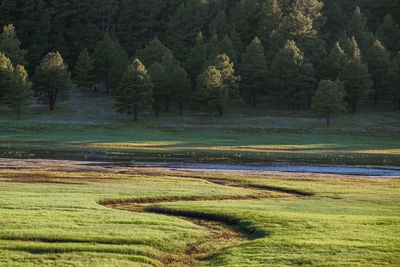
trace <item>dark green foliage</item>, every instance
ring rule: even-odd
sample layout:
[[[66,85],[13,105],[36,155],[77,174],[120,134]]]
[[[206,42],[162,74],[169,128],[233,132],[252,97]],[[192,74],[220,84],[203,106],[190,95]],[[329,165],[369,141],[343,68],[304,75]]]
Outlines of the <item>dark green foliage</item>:
[[[90,88],[92,91],[93,82],[95,78],[94,69],[92,64],[92,60],[87,49],[85,48],[80,54],[77,60],[74,70],[73,75],[73,79],[76,83],[79,86],[85,88]]]
[[[203,35],[202,32],[199,32],[196,38],[196,42],[194,47],[192,49],[186,61],[186,64],[188,71],[190,79],[194,82],[203,69],[204,66],[206,61],[206,46],[204,43]]]
[[[326,118],[327,126],[331,125],[330,124],[330,120],[332,113],[340,111],[345,111],[345,106],[344,101],[345,91],[342,82],[339,81],[333,82],[329,80],[321,80],[316,91],[312,101],[311,109],[315,112],[322,114]]]
[[[169,94],[168,89],[166,86],[168,77],[164,66],[160,63],[157,62],[155,63],[149,67],[148,72],[151,78],[151,80],[154,86],[153,90],[154,104],[154,110],[156,115],[159,115],[162,100],[168,99],[169,98]]]
[[[400,48],[400,30],[399,26],[395,22],[390,14],[387,14],[384,19],[382,23],[379,27],[378,32],[379,37],[382,39],[384,46],[388,48],[389,50],[394,52],[395,51],[397,52]]]
[[[348,59],[339,42],[336,42],[335,46],[332,49],[328,56],[321,62],[320,71],[320,75],[322,79],[336,80],[343,69],[347,63]]]
[[[114,91],[115,91],[119,85],[120,80],[121,81],[122,77],[126,70],[130,62],[128,55],[122,47],[118,46],[119,47],[115,52],[115,58],[110,70],[108,72],[107,77],[108,75],[109,87]]]
[[[184,103],[188,100],[191,92],[191,82],[186,71],[184,69],[180,64],[181,63],[171,55],[166,54],[162,59],[161,63],[165,69],[166,77],[164,85],[166,89],[167,94],[164,99],[166,102],[166,109],[170,108],[169,107],[169,102],[172,100],[178,104],[179,110],[179,114],[183,116],[183,107]]]
[[[386,51],[386,50],[383,46],[380,41],[376,40],[372,46],[368,50],[366,56],[366,62],[368,63],[368,67],[373,83],[373,90],[372,95],[376,104],[378,104],[378,100],[382,100],[382,99],[385,94],[386,89],[384,83],[384,75],[388,72],[390,65],[390,53]]]
[[[25,59],[26,54],[27,56],[27,51],[22,49],[21,48],[21,43],[17,37],[16,36],[15,27],[11,24],[3,27],[3,31],[1,35],[0,36],[0,51],[4,53],[7,57],[9,57],[12,63],[15,64],[25,65],[27,63]]]
[[[7,57],[1,52],[0,53],[0,100],[4,100],[3,99],[7,92],[10,87],[11,82],[14,69],[10,59]]]
[[[348,108],[353,112],[357,111],[359,103],[363,96],[369,95],[372,84],[371,77],[368,71],[367,65],[362,62],[360,50],[354,37],[350,41],[352,53],[349,56],[349,61],[343,70],[340,75],[340,80],[344,82],[344,86],[346,91],[346,100],[348,104]]]
[[[125,55],[127,57],[126,53],[122,47],[117,40],[113,39],[107,31],[104,35],[103,39],[97,42],[94,52],[92,56],[96,73],[97,73],[97,79],[101,82],[105,83],[107,92],[109,92],[110,86],[109,72],[113,67],[115,62]]]
[[[21,116],[22,108],[31,104],[32,100],[32,93],[30,89],[30,84],[28,80],[28,74],[24,67],[20,65],[17,65],[12,75],[10,86],[6,92],[5,97],[5,103],[11,108],[15,109],[17,113],[19,119]]]
[[[50,52],[44,57],[39,65],[36,69],[33,79],[33,88],[37,96],[43,96],[48,102],[50,111],[55,111],[56,101],[61,97],[65,97],[68,93],[71,86],[70,78],[70,74],[67,66],[64,62],[59,52]]]
[[[386,89],[386,98],[390,101],[392,102],[394,108],[396,109],[400,109],[400,51],[392,61],[390,67],[384,78],[383,82]]]
[[[122,114],[134,115],[134,120],[137,121],[139,112],[140,111],[150,108],[153,102],[153,88],[154,86],[149,76],[145,67],[139,59],[135,58],[132,64],[129,65],[123,76],[117,91],[116,94],[116,111]]]
[[[255,36],[253,40],[249,46],[247,46],[246,50],[242,56],[242,63],[240,69],[240,73],[242,80],[241,85],[240,83],[241,92],[243,96],[247,102],[256,106],[257,100],[260,96],[265,90],[265,85],[267,72],[266,59],[264,53],[264,49],[262,45],[260,40]]]
[[[142,61],[145,66],[150,66],[156,62],[160,62],[162,59],[164,55],[172,55],[172,51],[170,49],[160,42],[160,40],[156,37],[147,44],[146,47],[138,51],[138,58]]]
[[[197,80],[197,87],[196,94],[194,99],[196,106],[207,109],[209,113],[211,118],[213,118],[217,109],[226,106],[229,100],[229,93],[228,88],[223,85],[222,77],[221,72],[217,70],[215,66],[208,66],[199,76]]]
[[[88,87],[93,79],[94,89],[105,87],[107,92],[115,91],[131,59],[136,55],[148,67],[161,62],[166,53],[182,63],[185,71],[192,82],[191,86],[194,91],[197,78],[217,55],[226,54],[235,65],[242,77],[241,92],[246,101],[254,103],[266,100],[280,104],[292,102],[292,108],[309,105],[311,95],[320,79],[336,80],[354,54],[354,48],[348,39],[354,36],[361,51],[361,62],[366,64],[374,82],[369,94],[383,104],[389,100],[386,89],[379,80],[384,76],[379,69],[380,60],[374,61],[370,49],[378,39],[391,55],[395,56],[400,48],[400,2],[391,0],[374,1],[370,0],[361,1],[343,0],[332,1],[324,0],[158,0],[103,0],[99,1],[55,0],[5,0],[0,2],[0,25],[16,25],[18,39],[13,26],[6,26],[0,38],[0,51],[10,58],[13,65],[26,65],[29,73],[33,73],[43,56],[50,51],[60,51],[66,64],[74,67],[74,79],[80,86]],[[278,57],[287,40],[293,40],[303,55],[302,63],[298,65],[292,87],[291,102],[288,97],[282,97],[280,79],[281,72],[276,73]],[[249,59],[248,51],[243,51],[255,36],[259,36],[264,55],[258,50],[259,58]],[[167,85],[168,93],[161,103],[167,107],[177,99]],[[93,74],[89,75],[91,69],[87,55],[80,55],[85,48],[90,51],[93,67]],[[190,102],[190,89],[181,105]],[[185,77],[184,72],[180,70],[180,76]],[[282,72],[291,72],[282,67]],[[270,67],[273,75],[267,71]],[[332,50],[327,57],[326,52]],[[96,75],[96,79],[88,76]],[[337,41],[341,44],[335,47]],[[273,66],[268,66],[274,60]]]
[[[298,48],[293,40],[288,40],[283,48],[276,55],[273,61],[272,60],[270,71],[275,92],[282,102],[287,104],[291,110],[297,109],[303,104],[308,102],[308,97],[315,81],[314,80],[314,71],[311,65],[304,65],[304,56],[301,50]]]
[[[234,64],[226,54],[221,54],[216,57],[212,62],[212,66],[215,66],[216,70],[220,72],[221,76],[221,81],[223,85],[228,91],[228,97],[227,101],[222,104],[218,106],[219,114],[222,117],[224,109],[231,106],[236,105],[242,102],[242,97],[241,99],[239,88],[239,83],[240,79],[237,75],[236,77],[235,74]]]

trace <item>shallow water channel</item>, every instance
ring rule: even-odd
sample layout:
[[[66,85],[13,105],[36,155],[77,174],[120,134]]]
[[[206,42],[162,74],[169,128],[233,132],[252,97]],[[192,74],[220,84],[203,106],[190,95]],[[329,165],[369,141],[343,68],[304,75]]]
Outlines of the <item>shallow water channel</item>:
[[[146,167],[157,167],[177,169],[191,169],[207,171],[207,170],[244,171],[251,171],[258,172],[262,171],[281,172],[306,173],[334,174],[343,175],[366,176],[370,177],[379,176],[387,176],[400,177],[400,167],[392,166],[357,166],[335,165],[327,165],[323,164],[319,165],[310,164],[304,165],[300,164],[282,163],[270,163],[253,165],[249,164],[227,164],[205,163],[168,162],[132,162],[132,166],[139,167],[141,166]]]

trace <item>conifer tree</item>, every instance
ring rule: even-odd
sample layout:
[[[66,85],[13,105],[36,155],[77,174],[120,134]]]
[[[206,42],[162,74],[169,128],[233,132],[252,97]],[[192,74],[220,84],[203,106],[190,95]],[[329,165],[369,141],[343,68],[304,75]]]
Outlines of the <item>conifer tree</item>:
[[[7,57],[1,52],[0,53],[0,100],[4,100],[3,99],[7,92],[10,86],[12,80],[12,76],[14,71],[14,68],[12,64],[10,59]]]
[[[254,38],[250,45],[248,45],[242,57],[242,63],[240,68],[241,82],[240,86],[242,95],[248,103],[252,103],[255,107],[260,96],[265,90],[265,79],[267,72],[266,59],[264,53],[264,49],[258,37],[254,37]]]
[[[132,64],[129,65],[123,76],[117,91],[116,94],[116,111],[122,114],[134,115],[134,120],[137,121],[138,117],[140,111],[150,108],[153,102],[153,93],[152,91],[154,86],[149,76],[145,67],[139,59],[135,58]]]
[[[327,126],[330,126],[330,119],[333,113],[340,111],[345,111],[345,105],[344,101],[345,91],[342,82],[339,81],[333,82],[329,80],[321,80],[319,83],[318,88],[315,93],[312,104],[311,109],[315,112],[319,113],[324,116],[325,116],[326,120]]]
[[[186,69],[188,70],[189,76],[193,83],[197,80],[196,79],[203,69],[204,66],[206,61],[206,46],[204,43],[203,35],[202,32],[199,32],[196,38],[196,42],[190,53],[190,54],[186,60]]]
[[[33,77],[33,88],[38,96],[44,96],[48,101],[50,111],[55,111],[56,102],[59,98],[67,95],[69,90],[71,86],[70,77],[70,73],[68,72],[68,68],[59,52],[50,52],[44,57],[39,65],[36,69],[35,73]]]
[[[185,69],[181,66],[179,61],[175,59],[172,55],[166,54],[162,59],[161,63],[164,67],[167,75],[165,83],[166,90],[168,93],[165,98],[166,102],[166,107],[168,108],[170,98],[171,99],[178,103],[179,111],[179,115],[183,115],[183,107],[184,103],[188,100],[190,94],[191,82]]]
[[[225,108],[241,103],[242,101],[240,94],[239,87],[240,77],[236,76],[235,73],[234,64],[226,54],[219,55],[213,60],[212,65],[220,72],[221,76],[221,81],[223,85],[228,91],[228,97],[227,102],[222,105],[218,107],[219,115],[222,116]]]
[[[97,74],[97,79],[100,81],[105,83],[107,94],[110,90],[109,75],[108,75],[116,60],[123,53],[127,53],[123,49],[118,40],[112,38],[108,32],[105,32],[102,40],[98,41],[92,56],[93,62],[94,67]]]
[[[4,53],[10,59],[13,64],[17,64],[24,65],[27,63],[25,59],[26,54],[27,56],[27,51],[20,48],[21,44],[20,40],[16,37],[16,34],[14,25],[10,24],[3,27],[3,31],[1,35],[0,36],[0,51]]]
[[[390,67],[384,78],[384,83],[386,90],[386,99],[392,102],[393,104],[394,109],[400,109],[400,53],[399,51],[397,55],[391,62]]]
[[[280,97],[282,101],[286,102],[289,106],[290,110],[294,110],[295,108],[299,106],[299,96],[305,96],[305,94],[299,90],[298,83],[297,85],[299,76],[304,60],[304,56],[301,50],[297,47],[295,42],[292,40],[288,40],[283,48],[275,55],[274,59],[271,63],[270,72],[272,77],[276,95]]]
[[[382,98],[385,94],[385,87],[383,83],[384,77],[388,71],[390,66],[390,53],[386,51],[385,47],[381,43],[380,41],[376,40],[372,46],[367,50],[366,60],[368,64],[368,69],[372,79],[373,83],[373,89],[372,95],[376,105]]]
[[[11,108],[15,109],[18,115],[18,119],[22,118],[21,117],[22,108],[31,104],[32,93],[30,89],[30,84],[28,80],[28,74],[24,67],[20,65],[17,65],[13,73],[11,82],[10,86],[6,92],[5,99],[5,103]]]
[[[162,59],[164,55],[172,55],[172,51],[162,43],[161,42],[156,36],[155,38],[148,43],[144,48],[138,51],[138,57],[145,66],[150,66],[156,62],[161,62]]]
[[[261,3],[259,16],[258,21],[259,26],[257,30],[257,34],[260,38],[264,46],[268,51],[270,42],[270,37],[273,31],[277,29],[282,19],[282,14],[281,9],[277,0],[268,0],[262,3]]]
[[[347,63],[348,59],[339,42],[336,42],[335,46],[332,49],[328,56],[321,62],[320,71],[320,76],[324,79],[328,79],[332,81],[336,80],[343,69]]]
[[[73,77],[78,86],[92,90],[93,82],[95,78],[94,69],[92,64],[92,60],[90,56],[87,48],[85,48],[80,54],[76,62],[76,64],[74,70],[74,75]]]
[[[369,32],[367,24],[367,19],[362,15],[359,7],[356,7],[356,8],[346,30],[348,35],[354,37],[357,42],[361,48],[366,49],[368,49],[371,44],[375,41],[376,37],[370,32]]]
[[[368,71],[368,67],[361,60],[361,55],[360,50],[356,41],[353,36],[350,40],[352,50],[352,54],[349,55],[349,61],[343,70],[340,74],[340,80],[344,82],[344,87],[346,91],[346,99],[348,106],[352,112],[356,112],[361,98],[369,93],[372,85],[371,77]]]
[[[197,82],[197,88],[194,100],[195,104],[199,106],[207,109],[211,118],[214,118],[215,112],[221,107],[225,107],[229,99],[229,93],[227,87],[223,86],[222,77],[221,73],[217,70],[215,66],[208,66],[199,76]]]
[[[148,72],[150,76],[152,82],[154,86],[153,90],[154,104],[154,110],[156,116],[157,114],[158,117],[161,108],[161,104],[162,100],[164,100],[169,97],[169,95],[168,88],[166,87],[168,76],[167,78],[167,73],[164,67],[161,63],[155,62],[157,63],[155,63],[149,67]]]
[[[232,61],[236,63],[238,62],[238,58],[234,47],[231,38],[227,35],[219,42],[218,47],[219,54],[226,54]]]
[[[399,45],[400,35],[400,30],[399,25],[397,25],[390,14],[387,14],[384,18],[383,23],[379,26],[378,30],[378,34],[379,36],[382,40],[384,45],[389,51],[396,52],[400,49],[400,43]]]
[[[312,97],[314,94],[317,87],[318,82],[316,78],[316,71],[311,63],[304,63],[301,67],[298,75],[296,78],[297,88],[296,93],[293,97],[297,100],[295,100],[297,107],[305,103],[308,109],[312,105]]]
[[[114,91],[117,89],[124,73],[129,65],[130,61],[128,55],[124,49],[118,44],[118,46],[115,52],[115,56],[114,61],[110,69],[107,74],[108,75],[109,85],[110,89]]]

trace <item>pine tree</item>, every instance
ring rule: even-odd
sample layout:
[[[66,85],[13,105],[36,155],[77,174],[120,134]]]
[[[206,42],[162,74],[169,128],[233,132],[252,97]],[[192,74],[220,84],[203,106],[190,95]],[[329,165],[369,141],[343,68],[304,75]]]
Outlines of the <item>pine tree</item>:
[[[312,97],[314,94],[317,87],[318,82],[316,78],[315,79],[316,73],[316,72],[312,64],[310,63],[304,63],[301,67],[298,75],[296,78],[297,88],[296,93],[294,96],[297,107],[305,103],[308,108],[311,106],[312,102]]]
[[[397,52],[400,48],[399,39],[400,41],[400,30],[399,25],[397,25],[390,14],[387,14],[384,18],[383,23],[379,26],[378,33],[379,37],[382,39],[383,43],[388,50],[393,52]]]
[[[260,12],[258,22],[259,26],[257,30],[257,34],[260,38],[264,46],[268,51],[270,43],[270,37],[273,31],[277,29],[282,19],[282,14],[281,9],[277,0],[268,0],[260,4]]]
[[[199,76],[197,82],[197,88],[195,96],[194,101],[199,107],[203,107],[207,109],[210,115],[211,119],[214,117],[215,111],[222,107],[226,105],[229,100],[229,93],[227,88],[223,86],[221,73],[217,70],[215,66],[208,66]]]
[[[92,60],[90,56],[87,48],[85,48],[80,54],[76,62],[74,70],[74,80],[77,84],[79,86],[86,88],[92,89],[93,82],[95,78],[94,69],[92,64]]]
[[[11,24],[3,27],[3,31],[1,35],[0,36],[0,51],[4,53],[10,59],[13,64],[17,64],[24,65],[27,63],[25,59],[26,54],[27,56],[27,51],[20,48],[21,44],[20,40],[16,37],[15,27]]]
[[[242,79],[240,84],[241,92],[244,97],[248,103],[252,103],[255,107],[259,98],[265,90],[265,78],[267,73],[267,69],[266,60],[264,53],[264,49],[258,37],[255,37],[251,43],[246,49],[242,57],[242,63],[240,67],[240,74]]]
[[[227,35],[219,42],[218,47],[219,54],[226,54],[232,61],[236,63],[238,62],[238,58],[234,47],[231,38]]]
[[[38,96],[44,96],[48,99],[49,107],[50,111],[54,111],[55,109],[57,99],[62,96],[66,96],[71,86],[70,77],[70,73],[68,72],[68,68],[59,52],[50,52],[44,57],[39,65],[36,69],[33,79],[33,88]]]
[[[333,82],[329,80],[321,80],[313,98],[311,109],[315,112],[319,113],[325,116],[326,120],[327,126],[330,126],[330,119],[333,113],[340,111],[345,111],[345,105],[344,101],[345,91],[342,82],[339,81]]]
[[[339,42],[336,42],[335,46],[332,49],[328,56],[321,62],[320,71],[320,76],[324,79],[328,79],[332,81],[336,80],[343,69],[347,63],[348,59]]]
[[[122,78],[121,82],[116,93],[116,111],[122,114],[125,113],[129,115],[134,114],[134,120],[137,121],[138,119],[139,111],[150,108],[153,101],[153,93],[152,91],[154,86],[149,76],[145,67],[139,59],[135,58],[132,64],[128,66],[128,67]]]
[[[241,103],[242,101],[240,94],[239,87],[240,77],[236,76],[235,73],[234,64],[226,54],[219,55],[213,60],[212,65],[220,72],[221,76],[221,81],[223,85],[228,91],[228,97],[227,102],[222,105],[218,107],[219,115],[222,116],[225,108]]]
[[[283,101],[289,105],[290,110],[293,110],[299,106],[299,96],[303,94],[304,97],[303,92],[299,91],[298,82],[299,75],[304,61],[304,56],[301,50],[297,47],[296,43],[292,40],[288,40],[285,45],[275,56],[273,61],[271,62],[270,71],[274,86],[276,95],[280,97]]]
[[[383,83],[384,83],[386,90],[386,99],[392,102],[395,109],[400,109],[400,53],[399,51],[397,55],[391,62],[390,67],[388,71],[385,75]]]
[[[5,98],[5,103],[11,108],[15,109],[18,115],[18,119],[22,118],[21,117],[21,112],[22,108],[31,104],[32,93],[30,89],[30,84],[28,80],[28,74],[24,67],[20,65],[17,65],[13,73],[11,83],[9,88],[6,93]]]
[[[172,51],[162,43],[161,44],[160,40],[156,37],[148,43],[144,48],[138,51],[138,58],[142,61],[145,66],[150,66],[156,62],[161,62],[162,59],[164,55],[172,55]]]
[[[148,72],[150,76],[152,82],[154,86],[153,91],[154,103],[154,107],[155,115],[157,115],[158,117],[161,107],[161,102],[163,99],[167,99],[169,96],[168,88],[166,87],[168,76],[167,78],[167,73],[164,67],[161,63],[155,62],[157,63],[155,63],[149,67]]]
[[[7,57],[1,52],[0,53],[0,100],[4,100],[3,99],[7,92],[9,88],[12,81],[12,75],[14,71],[14,68],[12,64],[10,59]]]
[[[364,49],[368,49],[376,39],[373,34],[369,32],[367,24],[367,19],[362,15],[359,7],[356,7],[356,8],[346,30],[348,35],[354,37],[357,42],[359,43],[360,47]]]
[[[361,60],[361,55],[360,50],[356,41],[353,36],[351,39],[352,54],[349,54],[349,61],[343,70],[340,74],[340,80],[344,82],[344,86],[346,91],[346,99],[348,106],[352,112],[356,112],[361,98],[369,93],[372,86],[371,76],[368,72],[368,67]]]
[[[199,32],[196,38],[196,42],[195,46],[191,50],[190,54],[186,60],[186,69],[188,70],[189,76],[193,84],[196,80],[196,79],[203,69],[206,61],[206,46],[205,46],[202,32]]]
[[[367,52],[366,59],[373,83],[374,91],[373,89],[372,95],[376,105],[380,101],[385,94],[385,87],[383,83],[384,75],[388,72],[390,65],[390,53],[386,51],[382,44],[377,39],[372,46],[371,46]]]
[[[108,75],[115,62],[121,54],[126,53],[123,49],[118,40],[112,38],[108,32],[105,32],[103,39],[97,42],[95,49],[92,56],[93,60],[94,67],[97,74],[97,79],[105,84],[107,93],[110,91],[109,75]]]
[[[175,59],[172,55],[164,55],[161,63],[164,67],[166,72],[167,77],[165,85],[168,95],[164,98],[167,100],[166,107],[168,108],[170,98],[171,99],[178,103],[179,111],[179,115],[183,115],[183,107],[184,103],[188,100],[190,94],[191,82],[185,69],[181,66],[179,61]]]
[[[114,91],[117,90],[118,87],[123,75],[125,72],[130,63],[130,61],[128,55],[124,49],[117,42],[117,48],[115,51],[115,56],[114,61],[110,69],[107,74],[108,78],[109,84],[110,89]]]

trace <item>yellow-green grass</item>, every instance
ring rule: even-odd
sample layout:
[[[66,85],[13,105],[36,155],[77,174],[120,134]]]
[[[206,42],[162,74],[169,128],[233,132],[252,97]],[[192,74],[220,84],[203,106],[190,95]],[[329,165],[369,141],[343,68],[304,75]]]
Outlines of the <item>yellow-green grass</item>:
[[[0,265],[17,266],[33,264],[48,265],[108,265],[122,266],[139,262],[157,265],[169,254],[181,254],[186,248],[186,244],[200,240],[209,234],[205,229],[183,220],[173,217],[144,213],[134,213],[109,209],[96,203],[102,200],[108,200],[185,197],[194,196],[209,198],[254,195],[254,191],[216,185],[197,179],[155,176],[113,174],[109,173],[49,172],[29,170],[1,170],[0,176]]]
[[[0,265],[11,266],[47,265],[52,266],[118,266],[161,265],[165,258],[178,259],[185,251],[187,245],[207,239],[210,233],[207,229],[177,217],[150,213],[122,211],[103,207],[97,202],[112,201],[154,199],[170,200],[175,202],[150,205],[149,210],[170,214],[194,216],[235,223],[237,228],[250,235],[250,240],[222,250],[195,264],[210,266],[282,266],[286,265],[363,266],[395,266],[400,264],[400,180],[381,181],[377,180],[278,176],[274,177],[213,174],[209,175],[181,174],[120,174],[108,172],[80,172],[25,170],[6,170],[0,170]],[[263,190],[251,189],[247,186],[271,187],[309,192],[315,195],[294,198],[284,194],[271,192],[267,196]],[[236,200],[221,200],[221,198],[248,197],[262,195],[266,199]],[[176,201],[194,197],[208,199],[215,198],[219,201]],[[230,181],[243,187],[219,185],[211,181]]]

